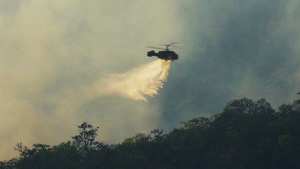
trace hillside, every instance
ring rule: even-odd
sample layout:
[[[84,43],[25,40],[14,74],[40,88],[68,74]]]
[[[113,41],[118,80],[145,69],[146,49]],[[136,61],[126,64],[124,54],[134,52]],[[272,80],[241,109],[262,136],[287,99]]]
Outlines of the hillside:
[[[299,101],[295,101],[290,104],[283,104],[275,111],[265,99],[260,99],[256,101],[250,99],[244,98],[243,99],[233,100],[228,103],[222,112],[209,117],[196,117],[188,121],[182,122],[178,128],[174,128],[170,133],[164,134],[162,130],[156,129],[152,130],[150,134],[139,133],[132,137],[124,139],[123,143],[117,144],[106,144],[95,141],[99,127],[95,127],[85,122],[78,126],[79,134],[72,137],[71,141],[64,142],[54,146],[50,146],[45,144],[35,144],[30,148],[18,143],[14,149],[19,152],[19,157],[6,161],[0,162],[0,168],[37,169],[101,169],[99,168],[107,169],[111,168],[120,169],[146,168],[151,169],[250,169],[287,169],[300,168],[300,116]]]

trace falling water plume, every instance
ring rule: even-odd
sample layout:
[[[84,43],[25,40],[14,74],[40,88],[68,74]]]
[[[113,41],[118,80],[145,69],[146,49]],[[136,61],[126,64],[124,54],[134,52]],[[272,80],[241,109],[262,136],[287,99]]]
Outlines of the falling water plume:
[[[164,82],[166,82],[172,61],[168,60],[163,60],[159,59],[149,63],[133,69],[125,73],[121,74],[113,74],[94,83],[92,89],[89,93],[94,97],[99,97],[107,95],[120,95],[124,97],[129,98],[136,100],[143,100],[148,102],[144,95],[147,95],[152,97],[157,94],[158,94],[158,90],[163,87]]]

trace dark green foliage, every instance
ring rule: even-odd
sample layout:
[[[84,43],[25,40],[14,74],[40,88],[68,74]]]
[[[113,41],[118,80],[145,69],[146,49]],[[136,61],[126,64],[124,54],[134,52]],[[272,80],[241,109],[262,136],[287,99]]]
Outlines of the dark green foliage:
[[[74,141],[68,141],[52,147],[45,144],[35,144],[30,148],[23,146],[21,142],[16,145],[15,150],[19,152],[19,157],[8,161],[0,162],[0,168],[10,169],[12,168],[25,169],[54,169],[111,169],[136,169],[218,169],[295,169],[300,168],[300,120],[299,103],[296,101],[289,105],[285,104],[279,107],[277,113],[265,99],[254,101],[250,99],[245,98],[237,100],[233,100],[226,105],[223,112],[215,115],[210,118],[202,117],[197,117],[185,122],[182,122],[180,127],[175,129],[167,134],[163,134],[163,130],[155,129],[148,134],[138,133],[134,137],[125,139],[122,143],[115,145],[104,144],[95,141],[98,129],[85,122],[78,126],[79,131],[79,135],[72,137]]]
[[[181,122],[182,127],[186,129],[188,129],[201,126],[206,128],[209,127],[209,126],[211,122],[209,118],[203,117],[198,117],[194,118],[186,122]]]

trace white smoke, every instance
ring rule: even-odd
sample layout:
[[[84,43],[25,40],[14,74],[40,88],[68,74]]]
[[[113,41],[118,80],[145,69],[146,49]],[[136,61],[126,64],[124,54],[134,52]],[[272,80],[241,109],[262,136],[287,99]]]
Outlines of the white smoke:
[[[16,143],[21,141],[25,146],[30,146],[35,143],[43,143],[51,145],[55,145],[67,140],[77,133],[76,126],[82,122],[86,121],[101,128],[98,139],[102,141],[115,143],[138,132],[145,132],[158,127],[160,115],[159,106],[154,106],[141,101],[137,104],[128,99],[132,105],[116,105],[120,98],[107,98],[111,101],[104,105],[102,110],[96,110],[105,98],[94,101],[88,100],[86,92],[91,90],[82,90],[83,84],[90,89],[91,85],[96,81],[105,77],[104,73],[120,72],[124,70],[129,70],[135,67],[127,57],[119,56],[130,56],[135,59],[135,65],[141,65],[145,59],[141,54],[145,55],[145,45],[168,42],[181,37],[181,21],[177,17],[177,10],[179,6],[171,0],[162,1],[134,0],[123,1],[117,0],[108,1],[104,0],[92,0],[86,1],[74,0],[0,0],[0,25],[1,29],[0,36],[0,99],[1,103],[0,112],[0,131],[1,135],[0,142],[0,160],[5,160],[16,156],[17,152],[13,151]],[[123,118],[130,118],[128,121]]]
[[[163,84],[167,79],[170,67],[172,61],[168,60],[163,60],[159,59],[149,63],[133,69],[125,73],[121,74],[113,74],[108,77],[101,79],[93,84],[88,93],[90,98],[99,97],[107,95],[120,95],[126,98],[130,98],[136,100],[142,100],[148,102],[144,95],[147,95],[152,97],[157,94],[158,94],[158,90],[163,87]]]

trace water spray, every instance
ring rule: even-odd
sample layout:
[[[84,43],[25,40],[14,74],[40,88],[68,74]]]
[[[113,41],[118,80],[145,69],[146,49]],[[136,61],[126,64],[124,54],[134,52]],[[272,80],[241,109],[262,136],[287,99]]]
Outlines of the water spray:
[[[125,73],[121,74],[112,74],[105,78],[101,79],[93,84],[89,94],[92,97],[99,97],[109,95],[119,95],[126,98],[130,98],[136,100],[142,100],[148,102],[144,95],[153,97],[153,96],[158,94],[158,90],[163,87],[164,82],[166,82],[172,61],[170,60],[165,60],[159,59],[149,63],[133,69]]]

